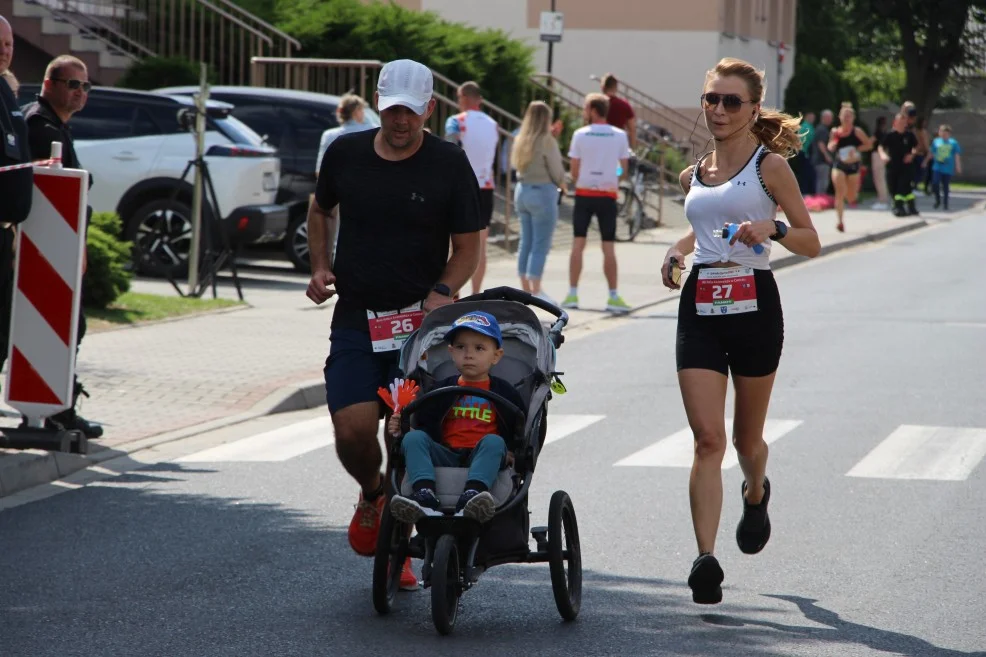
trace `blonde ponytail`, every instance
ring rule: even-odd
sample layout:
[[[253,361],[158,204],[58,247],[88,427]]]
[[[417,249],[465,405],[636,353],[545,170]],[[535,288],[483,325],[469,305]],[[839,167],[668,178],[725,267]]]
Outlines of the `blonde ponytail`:
[[[757,118],[751,130],[756,139],[769,150],[786,158],[794,157],[801,149],[801,139],[798,133],[802,120],[775,110],[761,108]]]

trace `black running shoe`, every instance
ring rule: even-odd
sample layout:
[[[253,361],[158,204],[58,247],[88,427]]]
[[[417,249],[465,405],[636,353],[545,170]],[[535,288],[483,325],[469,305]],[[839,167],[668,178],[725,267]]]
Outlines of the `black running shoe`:
[[[736,535],[738,545],[741,551],[746,554],[756,554],[762,550],[769,540],[771,532],[771,526],[767,510],[770,494],[770,486],[769,481],[765,476],[764,483],[764,494],[760,503],[755,505],[747,503],[745,495],[747,485],[744,480],[741,489],[741,493],[744,507],[743,514],[737,526]]]
[[[694,562],[688,580],[688,584],[692,591],[693,601],[698,604],[716,604],[722,602],[722,591],[721,584],[724,578],[723,570],[714,556],[708,552],[698,556]]]

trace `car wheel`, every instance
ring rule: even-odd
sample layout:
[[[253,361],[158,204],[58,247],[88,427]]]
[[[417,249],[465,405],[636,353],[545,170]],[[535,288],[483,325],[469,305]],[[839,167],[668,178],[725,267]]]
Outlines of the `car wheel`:
[[[310,259],[308,242],[307,219],[305,212],[299,213],[289,222],[284,240],[284,247],[286,255],[296,269],[303,272],[310,272]]]
[[[147,203],[140,207],[128,218],[124,234],[126,239],[132,242],[134,263],[138,273],[149,276],[179,278],[187,276],[188,270],[188,262],[192,239],[191,209],[188,205],[178,200],[160,199]]]

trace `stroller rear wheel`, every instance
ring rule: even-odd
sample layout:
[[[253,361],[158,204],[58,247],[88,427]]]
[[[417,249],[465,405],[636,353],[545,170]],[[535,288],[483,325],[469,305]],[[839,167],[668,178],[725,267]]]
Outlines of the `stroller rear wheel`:
[[[440,537],[436,545],[431,578],[431,594],[432,616],[435,627],[440,634],[447,635],[451,633],[456,621],[461,590],[460,578],[459,550],[454,536],[446,534]]]
[[[387,614],[392,609],[399,587],[401,573],[408,550],[408,526],[395,520],[390,512],[389,503],[383,509],[374,561],[372,591],[374,607],[380,615]]]
[[[577,522],[573,504],[568,494],[559,490],[554,493],[550,501],[548,517],[548,556],[553,592],[557,608],[564,619],[570,621],[575,619],[579,612],[581,603],[582,571],[580,545]]]

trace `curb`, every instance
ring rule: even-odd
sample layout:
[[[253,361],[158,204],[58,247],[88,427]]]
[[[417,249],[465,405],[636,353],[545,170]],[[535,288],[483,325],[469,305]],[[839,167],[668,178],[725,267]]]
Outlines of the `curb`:
[[[239,424],[263,416],[314,408],[325,404],[324,381],[317,379],[281,387],[272,392],[248,411],[107,448],[103,448],[86,455],[72,454],[39,450],[16,450],[0,448],[0,499],[32,487],[52,482],[93,465],[159,445],[187,438],[217,429]],[[817,258],[868,243],[874,243],[931,225],[922,218],[887,230],[823,246]],[[678,295],[637,306],[625,315],[602,317],[571,327],[580,331],[590,330],[594,326],[677,300]],[[812,260],[803,256],[789,255],[771,262],[771,268],[776,270]]]

